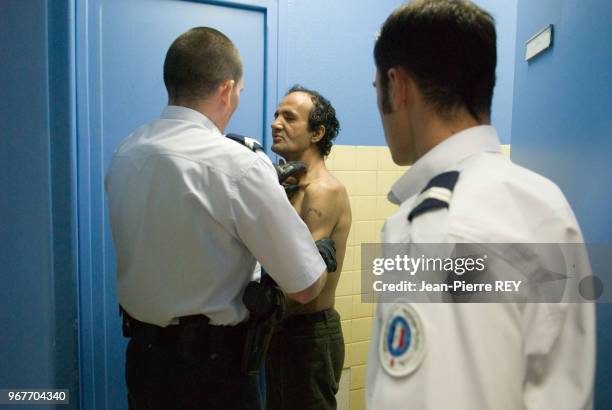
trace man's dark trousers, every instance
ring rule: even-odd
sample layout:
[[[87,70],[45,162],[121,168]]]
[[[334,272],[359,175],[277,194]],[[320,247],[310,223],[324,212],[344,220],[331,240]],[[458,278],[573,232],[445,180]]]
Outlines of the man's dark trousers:
[[[305,410],[336,409],[337,405],[335,396],[337,392],[344,361],[344,345],[339,314],[333,308],[318,313],[292,316],[282,323],[279,329],[273,336],[266,363],[266,409],[271,410],[291,410],[296,409]]]

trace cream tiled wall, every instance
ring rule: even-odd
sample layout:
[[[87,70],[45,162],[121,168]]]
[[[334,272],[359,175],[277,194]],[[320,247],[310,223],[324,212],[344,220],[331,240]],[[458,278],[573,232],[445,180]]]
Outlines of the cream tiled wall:
[[[370,340],[372,321],[375,305],[361,302],[360,247],[361,243],[380,242],[380,232],[385,219],[396,207],[387,201],[386,196],[392,183],[405,172],[406,167],[399,167],[393,163],[387,147],[334,146],[330,155],[326,161],[328,168],[346,186],[350,199],[353,221],[349,237],[345,259],[336,294],[336,308],[341,316],[346,348],[345,368],[350,371],[343,373],[349,376],[348,408],[355,410],[364,409],[364,394],[366,363]]]
[[[344,264],[337,288],[335,306],[342,318],[342,327],[346,345],[345,371],[342,375],[348,375],[350,380],[344,386],[348,385],[349,394],[339,394],[338,399],[346,400],[347,396],[349,403],[339,403],[339,407],[360,410],[365,408],[364,395],[366,364],[370,340],[372,321],[375,310],[375,304],[361,302],[361,254],[360,249],[361,243],[380,243],[380,232],[385,219],[397,208],[385,198],[391,186],[408,168],[394,165],[388,147],[342,146],[335,145],[326,161],[328,169],[346,186],[350,200],[353,220],[348,242]],[[502,146],[504,155],[510,156],[510,145]]]

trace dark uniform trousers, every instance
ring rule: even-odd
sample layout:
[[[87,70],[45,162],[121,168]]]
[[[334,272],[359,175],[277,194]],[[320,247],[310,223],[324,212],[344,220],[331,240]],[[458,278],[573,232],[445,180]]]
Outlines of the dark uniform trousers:
[[[241,356],[245,340],[246,326],[242,325],[231,327],[209,325],[206,319],[201,325],[189,326],[178,325],[162,328],[136,321],[130,318],[131,335],[126,354],[126,377],[130,409],[172,410],[205,409],[215,410],[240,409],[261,409],[261,400],[257,376],[244,375],[241,371]]]
[[[303,410],[336,409],[337,405],[335,395],[338,391],[340,378],[343,366],[345,350],[339,314],[332,308],[318,313],[293,316],[284,321],[274,335],[272,339],[266,362],[266,383],[267,389],[266,404],[267,410]]]

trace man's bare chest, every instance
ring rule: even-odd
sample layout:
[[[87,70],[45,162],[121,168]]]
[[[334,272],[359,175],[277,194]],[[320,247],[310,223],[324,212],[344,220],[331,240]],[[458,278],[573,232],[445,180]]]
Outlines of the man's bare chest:
[[[290,199],[291,204],[299,215],[301,216],[303,215],[304,197],[304,191],[305,190],[301,189],[295,193]]]

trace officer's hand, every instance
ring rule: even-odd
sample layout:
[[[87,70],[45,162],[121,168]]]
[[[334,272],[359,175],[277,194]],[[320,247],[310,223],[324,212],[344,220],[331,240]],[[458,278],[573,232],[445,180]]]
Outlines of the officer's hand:
[[[334,240],[330,238],[324,238],[316,241],[315,243],[327,267],[327,272],[335,272],[337,268],[337,264],[335,244]]]
[[[279,164],[275,165],[279,181],[283,186],[288,197],[290,197],[299,190],[298,179],[306,170],[306,166],[304,162],[300,161],[293,161],[286,163],[283,159]]]

